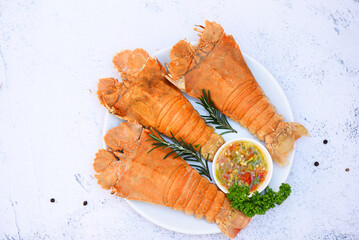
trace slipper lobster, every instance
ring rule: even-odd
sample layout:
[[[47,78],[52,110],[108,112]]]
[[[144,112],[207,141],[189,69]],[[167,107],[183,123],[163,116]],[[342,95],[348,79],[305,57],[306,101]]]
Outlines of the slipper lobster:
[[[149,137],[150,130],[144,128],[136,122],[123,122],[121,125],[110,130],[105,137],[105,143],[109,148],[106,150],[102,149],[98,151],[93,165],[97,174],[95,176],[102,188],[110,190],[117,196],[131,200],[138,200],[169,207],[176,210],[181,211],[188,215],[193,215],[199,219],[204,218],[209,222],[216,222],[223,233],[230,238],[234,238],[242,228],[246,227],[251,219],[233,208],[223,192],[219,190],[216,185],[209,182],[206,178],[202,176],[186,162],[175,154],[171,154],[167,159],[162,158],[172,151],[168,149],[157,148],[150,151],[153,147]]]
[[[274,106],[272,106],[269,100],[265,95],[253,76],[244,59],[238,45],[232,36],[226,34],[221,26],[214,22],[205,21],[205,27],[194,28],[199,32],[200,39],[196,47],[184,40],[179,41],[171,50],[170,55],[171,60],[167,66],[169,73],[166,78],[182,91],[194,97],[198,98],[202,94],[202,90],[210,91],[212,99],[216,108],[232,119],[238,122],[244,127],[248,129],[250,133],[255,135],[259,140],[264,141],[273,159],[281,166],[288,164],[288,156],[293,149],[296,140],[302,136],[309,136],[307,129],[301,124],[293,122],[285,122],[283,116],[277,113]]]
[[[148,53],[142,49],[122,51],[115,56],[113,60],[115,67],[121,75],[122,83],[113,78],[105,78],[99,80],[97,94],[100,101],[111,113],[122,119],[132,121],[136,121],[146,127],[152,127],[169,137],[173,136],[193,146],[198,150],[201,146],[201,155],[211,161],[219,147],[224,144],[224,139],[220,135],[216,133],[212,127],[208,126],[191,104],[176,87],[166,80],[165,76],[167,72],[158,60],[150,57]]]

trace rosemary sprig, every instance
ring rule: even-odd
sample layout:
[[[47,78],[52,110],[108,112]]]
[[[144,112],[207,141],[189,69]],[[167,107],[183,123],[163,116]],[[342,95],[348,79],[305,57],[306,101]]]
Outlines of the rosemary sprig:
[[[206,111],[207,111],[209,115],[201,115],[205,120],[207,124],[209,124],[218,125],[214,127],[217,129],[224,129],[229,130],[222,133],[221,134],[221,135],[232,132],[237,133],[237,131],[231,127],[231,126],[228,121],[226,116],[222,113],[215,107],[213,102],[211,99],[210,93],[208,90],[208,96],[204,89],[202,89],[202,96],[198,98],[201,101],[196,103],[204,107]]]
[[[151,127],[151,134],[147,135],[152,138],[147,141],[155,141],[152,144],[153,148],[147,153],[149,153],[158,147],[163,149],[170,148],[173,150],[167,154],[164,158],[165,159],[173,153],[175,153],[178,155],[174,158],[181,157],[188,162],[198,163],[196,164],[189,163],[189,165],[197,170],[201,175],[205,176],[212,181],[208,164],[208,155],[206,159],[202,159],[201,154],[201,147],[197,153],[194,147],[190,144],[185,143],[181,137],[178,141],[171,131],[171,134],[173,143],[166,141],[156,129],[155,130],[158,136],[153,132]]]

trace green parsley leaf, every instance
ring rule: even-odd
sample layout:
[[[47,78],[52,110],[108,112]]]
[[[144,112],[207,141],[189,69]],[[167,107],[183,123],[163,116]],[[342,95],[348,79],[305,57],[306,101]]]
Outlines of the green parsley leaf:
[[[278,192],[274,192],[271,188],[266,188],[263,194],[261,194],[256,190],[250,198],[249,193],[250,190],[248,186],[239,186],[237,182],[229,189],[229,193],[227,193],[227,197],[230,201],[232,207],[240,211],[245,215],[249,217],[253,217],[255,215],[264,215],[269,209],[273,208],[277,205],[283,204],[281,203],[288,198],[291,192],[291,188],[289,184],[283,183],[281,185]]]

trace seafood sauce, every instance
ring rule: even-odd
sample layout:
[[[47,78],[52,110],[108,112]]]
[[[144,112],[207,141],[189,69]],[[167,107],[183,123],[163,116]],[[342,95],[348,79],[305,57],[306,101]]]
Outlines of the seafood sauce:
[[[228,189],[237,181],[240,186],[247,186],[250,188],[250,192],[256,191],[258,188],[264,181],[267,175],[268,169],[267,158],[266,160],[265,156],[258,147],[254,144],[250,142],[244,141],[237,141],[225,147],[220,153],[215,166],[215,176],[222,186]]]

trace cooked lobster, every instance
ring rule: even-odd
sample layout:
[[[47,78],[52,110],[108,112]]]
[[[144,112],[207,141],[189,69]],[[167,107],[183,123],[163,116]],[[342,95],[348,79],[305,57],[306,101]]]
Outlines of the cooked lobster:
[[[165,79],[166,71],[158,60],[150,57],[147,52],[142,49],[137,49],[133,51],[126,50],[119,53],[114,57],[113,62],[115,66],[122,78],[122,83],[113,78],[100,79],[97,92],[100,102],[112,113],[120,118],[132,121],[136,121],[145,126],[155,128],[160,132],[169,137],[173,134],[177,139],[181,139],[187,143],[193,145],[198,151],[201,146],[201,152],[204,158],[213,159],[215,153],[224,142],[223,138],[219,134],[215,133],[213,128],[207,125],[190,103],[177,88]]]
[[[280,165],[286,165],[288,162],[288,155],[293,149],[296,140],[304,135],[308,136],[309,134],[306,128],[299,123],[291,122],[285,122],[282,115],[278,114],[265,95],[256,81],[246,63],[237,44],[232,36],[225,34],[223,29],[218,23],[206,21],[204,27],[199,25],[196,29],[199,33],[200,38],[197,46],[193,46],[188,42],[184,40],[179,41],[172,49],[170,53],[170,62],[168,66],[169,74],[166,78],[184,92],[188,93],[190,96],[197,97],[201,96],[203,89],[210,92],[215,106],[223,113],[238,122],[265,143],[274,160]]]
[[[151,132],[135,122],[126,122],[110,130],[105,137],[105,142],[109,148],[108,150],[101,149],[96,155],[93,166],[95,170],[98,174],[95,176],[102,188],[112,190],[112,193],[120,197],[132,200],[138,200],[169,207],[184,212],[189,215],[193,215],[197,218],[204,218],[209,222],[216,222],[222,232],[230,238],[234,238],[242,228],[246,227],[251,219],[230,206],[230,203],[223,192],[218,190],[216,185],[211,183],[190,166],[180,157],[175,158],[175,154],[170,155],[167,159],[162,159],[172,150],[166,149],[155,149],[149,152],[153,147],[148,134]]]

